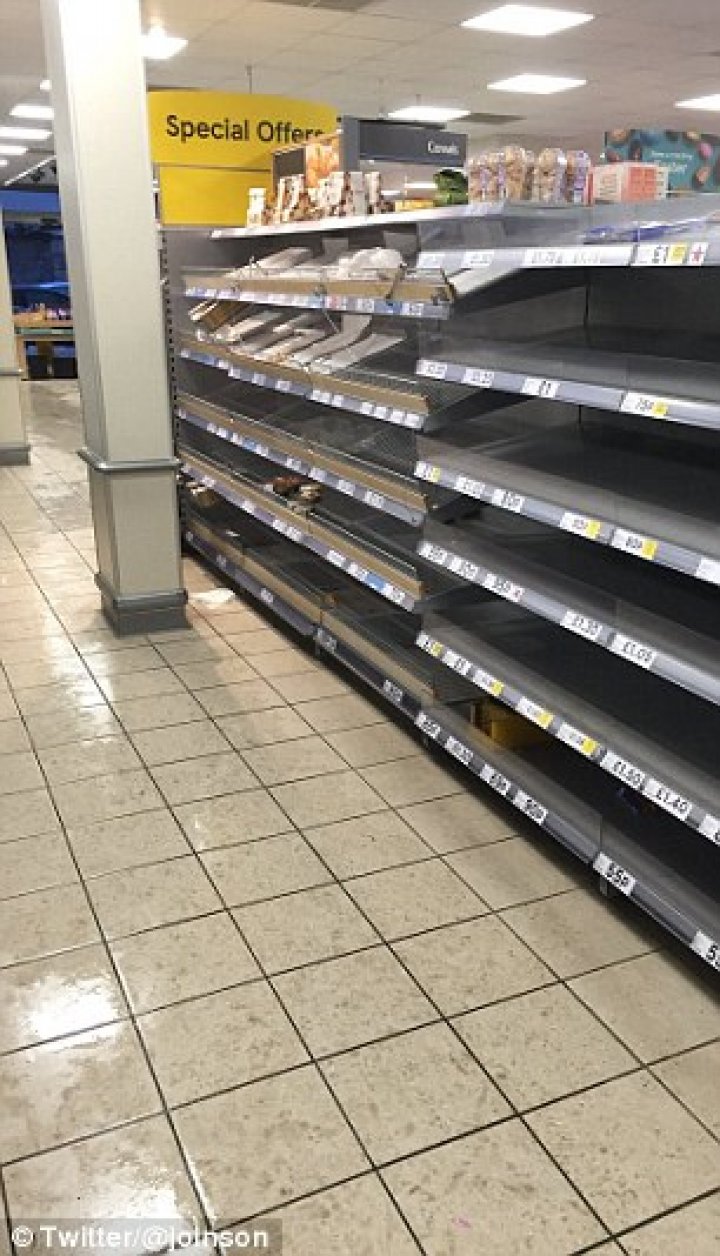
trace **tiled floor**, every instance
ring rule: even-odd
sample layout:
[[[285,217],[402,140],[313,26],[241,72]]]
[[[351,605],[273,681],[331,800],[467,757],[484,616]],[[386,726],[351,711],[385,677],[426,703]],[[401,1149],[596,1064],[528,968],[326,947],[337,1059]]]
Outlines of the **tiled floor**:
[[[194,563],[186,564],[192,604],[188,631],[129,640],[115,638],[98,612],[85,472],[76,458],[80,410],[73,385],[34,385],[33,467],[0,471],[0,1202],[12,1226],[58,1217],[262,1225],[282,1222],[284,1256],[552,1256],[589,1251],[644,1256],[718,1256],[720,1240],[720,1001],[710,982],[629,911],[606,904],[570,861],[425,755],[413,737],[238,598],[214,605],[202,597],[217,582]]]

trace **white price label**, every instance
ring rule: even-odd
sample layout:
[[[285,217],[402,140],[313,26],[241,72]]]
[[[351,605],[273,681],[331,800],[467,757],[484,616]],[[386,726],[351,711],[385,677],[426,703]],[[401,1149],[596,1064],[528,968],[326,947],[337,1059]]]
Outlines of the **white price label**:
[[[521,391],[524,395],[533,396],[546,399],[554,399],[557,395],[562,382],[535,377],[528,377],[524,380]]]
[[[720,845],[720,818],[707,814],[701,823],[700,828],[700,833],[715,844]]]
[[[282,379],[277,381],[276,387],[277,391],[284,393],[290,392],[292,387],[292,382],[289,380],[284,380]]]
[[[622,634],[616,633],[610,646],[612,652],[646,670],[652,669],[657,657],[657,651],[646,645]]]
[[[360,414],[367,416],[372,416],[374,409],[374,403],[367,401],[361,404],[360,409]]]
[[[415,723],[417,727],[433,740],[437,740],[441,733],[440,726],[429,718],[425,713],[421,711],[416,718]]]
[[[425,270],[439,270],[443,269],[444,257],[443,253],[422,252],[418,259],[418,269]]]
[[[464,476],[458,476],[454,482],[455,489],[462,494],[477,498],[482,498],[485,492],[486,487],[484,483]]]
[[[598,742],[584,732],[567,723],[562,723],[557,732],[558,739],[586,757],[591,757],[598,748]]]
[[[692,802],[654,778],[648,778],[643,789],[643,794],[652,800],[662,809],[682,821],[686,821],[692,810]]]
[[[567,611],[563,617],[562,626],[572,632],[586,639],[594,642],[598,640],[603,631],[603,624],[590,617],[575,611]]]
[[[387,581],[383,586],[382,591],[383,596],[397,605],[402,605],[405,600],[405,595],[402,590],[399,589]]]
[[[364,494],[363,501],[372,507],[380,510],[384,510],[386,506],[386,499],[383,495],[368,489]]]
[[[262,602],[269,606],[273,606],[275,599],[274,595],[269,589],[262,587],[259,596]]]
[[[492,504],[497,507],[516,513],[521,513],[525,504],[525,497],[515,492],[498,488],[492,491]]]
[[[602,531],[602,522],[587,516],[572,512],[565,512],[560,519],[560,528],[587,539],[596,540]]]
[[[432,378],[441,380],[445,379],[447,372],[449,366],[445,363],[429,360],[421,360],[418,365],[417,369],[419,374],[428,378]]]
[[[463,578],[471,582],[477,582],[480,572],[478,566],[466,560],[462,560],[458,572]]]
[[[561,264],[563,257],[563,252],[561,249],[543,248],[535,248],[524,251],[523,266],[528,268],[535,267],[549,267]]]
[[[403,302],[401,305],[401,313],[403,316],[414,317],[422,317],[424,313],[424,305],[419,302]]]
[[[540,825],[544,824],[548,814],[547,809],[529,795],[523,791],[518,791],[513,800],[515,806],[522,811],[534,822]]]
[[[299,458],[289,457],[285,461],[286,467],[291,470],[297,472],[301,471],[303,467],[303,463]]]
[[[547,730],[551,724],[554,718],[553,713],[548,711],[538,704],[527,698],[523,697],[517,702],[516,710],[527,719],[533,723]]]
[[[480,773],[481,778],[497,792],[506,797],[512,788],[511,782],[498,771],[489,764],[485,764]]]
[[[491,370],[483,369],[467,368],[464,373],[462,380],[463,384],[483,389],[490,389],[494,386],[495,372]]]
[[[383,421],[387,419],[390,413],[389,408],[381,405],[377,405],[374,410],[375,417]]]
[[[422,542],[420,549],[421,556],[438,565],[444,565],[448,557],[447,551],[428,542]]]
[[[503,598],[511,602],[516,603],[520,602],[525,593],[524,587],[520,586],[505,578],[489,572],[482,582],[483,587]]]
[[[289,539],[296,543],[302,543],[303,539],[303,533],[298,528],[288,525],[286,529],[286,534]]]
[[[472,751],[462,743],[453,737],[448,737],[445,747],[448,752],[454,757],[467,766],[471,763],[473,756]]]
[[[696,577],[716,585],[720,585],[720,561],[707,558],[702,558],[696,571]]]
[[[216,560],[218,565],[222,570],[226,570],[228,566],[228,560],[226,556],[222,554],[218,554]]]
[[[369,571],[357,563],[353,561],[349,565],[347,569],[350,575],[362,582],[367,582],[369,575]]]
[[[391,701],[397,705],[401,705],[404,698],[404,693],[402,689],[391,681],[387,679],[383,683],[383,692]]]
[[[601,853],[596,858],[593,865],[596,871],[609,883],[626,896],[631,896],[636,884],[636,878],[620,865],[606,855]]]
[[[333,565],[341,568],[345,566],[346,560],[344,556],[336,551],[329,549],[326,553],[327,560]]]
[[[495,250],[471,250],[463,253],[461,260],[461,269],[468,269],[485,268],[489,266],[493,263],[495,256]]]
[[[355,305],[358,312],[367,313],[373,313],[374,309],[374,301],[372,298],[362,297],[356,300]]]
[[[701,931],[697,931],[692,943],[692,950],[708,963],[711,967],[720,973],[720,943],[715,941],[708,935]]]
[[[607,771],[634,789],[641,790],[646,779],[646,773],[614,752],[608,751],[601,761],[601,766]]]
[[[392,409],[388,417],[388,421],[396,425],[404,425],[406,422],[407,415],[405,411],[401,409],[396,408]]]
[[[499,697],[502,693],[505,687],[503,682],[478,668],[474,670],[472,679],[474,683],[488,693],[495,697]]]
[[[454,651],[450,649],[447,649],[443,661],[446,666],[454,669],[460,658],[460,656]]]
[[[351,482],[345,479],[339,479],[337,483],[337,489],[347,495],[354,495],[356,486]]]
[[[329,652],[334,653],[337,651],[338,646],[338,642],[333,636],[321,628],[318,632],[317,637],[318,643]]]
[[[252,374],[251,381],[253,385],[257,385],[261,386],[265,384],[266,380],[265,374],[261,372],[253,372]]]
[[[651,561],[655,558],[659,543],[658,541],[640,534],[618,527],[613,534],[610,544],[615,548],[639,558]]]
[[[622,412],[644,417],[659,418],[666,418],[672,402],[664,398],[632,392],[628,392],[622,402],[620,408]]]

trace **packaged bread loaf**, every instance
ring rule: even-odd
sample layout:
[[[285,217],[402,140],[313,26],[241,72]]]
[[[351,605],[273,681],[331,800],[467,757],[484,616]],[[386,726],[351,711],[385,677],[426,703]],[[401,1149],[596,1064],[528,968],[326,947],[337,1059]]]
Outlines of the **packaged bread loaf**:
[[[502,153],[504,195],[509,200],[525,200],[529,198],[534,168],[534,155],[528,150],[519,146],[507,146]]]
[[[571,150],[567,154],[566,189],[566,200],[572,204],[587,204],[589,191],[589,178],[592,165],[590,156],[587,152],[580,150]]]
[[[556,203],[565,200],[565,196],[567,169],[567,158],[565,152],[558,148],[546,148],[540,152],[536,161],[533,183],[533,200],[545,203]]]

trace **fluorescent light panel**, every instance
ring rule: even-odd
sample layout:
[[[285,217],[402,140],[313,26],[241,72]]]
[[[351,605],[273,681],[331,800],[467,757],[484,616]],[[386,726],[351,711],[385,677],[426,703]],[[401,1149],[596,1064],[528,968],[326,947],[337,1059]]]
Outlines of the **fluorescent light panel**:
[[[0,139],[38,141],[43,141],[49,138],[51,131],[47,129],[43,129],[27,127],[0,126]]]
[[[2,144],[0,144],[0,155],[11,157],[12,156],[22,156],[28,151],[26,146]]]
[[[34,104],[30,103],[26,104],[21,103],[13,107],[10,111],[10,115],[17,118],[42,121],[52,121],[54,117],[54,111],[51,105]]]
[[[187,46],[188,41],[184,38],[168,35],[162,27],[155,26],[142,36],[142,50],[144,58],[150,60],[167,60],[176,55]]]
[[[586,85],[587,80],[531,73],[525,73],[487,85],[489,90],[493,90],[526,94],[549,95],[573,89]]]
[[[469,110],[431,105],[415,104],[391,111],[388,116],[393,120],[423,123],[443,123],[455,121],[468,116],[470,112]]]
[[[720,93],[675,102],[675,107],[708,111],[715,112],[720,112]]]
[[[593,20],[594,14],[520,4],[508,4],[462,22],[463,27],[488,32],[542,38],[582,25]]]

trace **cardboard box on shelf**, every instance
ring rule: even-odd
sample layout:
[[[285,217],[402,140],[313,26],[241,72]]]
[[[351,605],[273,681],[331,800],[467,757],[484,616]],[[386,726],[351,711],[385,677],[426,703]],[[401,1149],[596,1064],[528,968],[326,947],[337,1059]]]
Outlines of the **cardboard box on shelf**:
[[[592,173],[592,201],[605,203],[651,201],[666,198],[668,189],[668,169],[660,165],[636,162],[619,162],[594,167]]]

